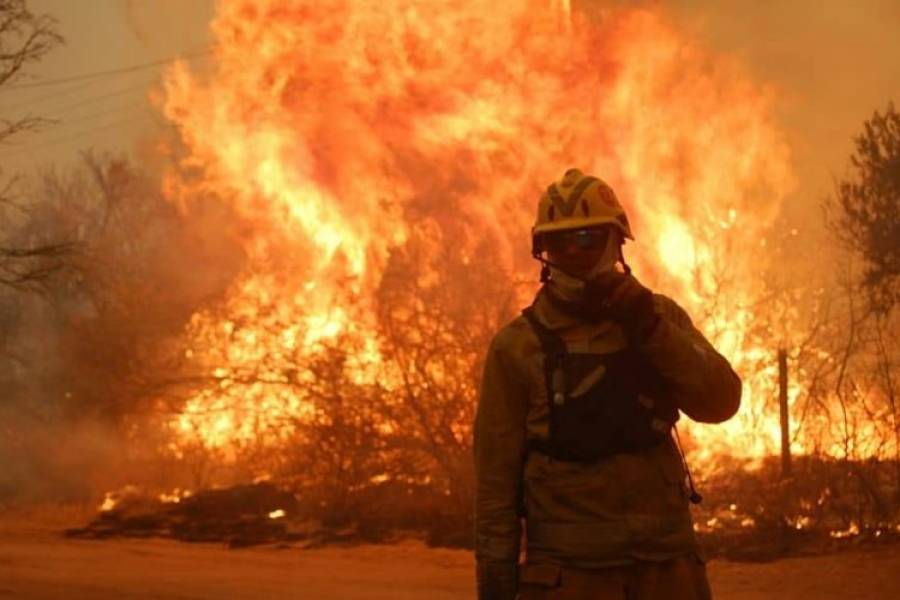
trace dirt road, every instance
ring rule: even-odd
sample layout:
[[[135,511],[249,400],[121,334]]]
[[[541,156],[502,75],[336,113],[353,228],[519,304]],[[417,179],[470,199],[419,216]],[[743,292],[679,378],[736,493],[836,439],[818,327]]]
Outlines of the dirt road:
[[[473,600],[472,561],[469,552],[429,549],[414,541],[389,546],[335,547],[311,550],[264,548],[230,550],[217,545],[194,545],[165,540],[82,541],[65,539],[55,527],[5,519],[0,526],[0,598],[31,599],[171,599],[188,600],[211,599],[400,600]],[[859,552],[823,557],[785,560],[766,564],[712,562],[708,568],[717,600],[791,600],[900,599],[900,548],[894,547],[872,552]]]

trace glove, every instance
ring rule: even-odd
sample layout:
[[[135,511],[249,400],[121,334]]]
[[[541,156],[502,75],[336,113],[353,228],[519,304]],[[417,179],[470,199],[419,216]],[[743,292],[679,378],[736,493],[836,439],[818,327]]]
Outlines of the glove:
[[[478,561],[476,566],[477,596],[478,600],[515,600],[518,593],[518,569],[516,563],[496,563],[484,561]]]
[[[585,298],[591,305],[591,310],[618,322],[631,342],[637,344],[642,344],[647,340],[656,328],[660,319],[654,308],[653,293],[630,274],[611,271],[602,273],[585,284]]]

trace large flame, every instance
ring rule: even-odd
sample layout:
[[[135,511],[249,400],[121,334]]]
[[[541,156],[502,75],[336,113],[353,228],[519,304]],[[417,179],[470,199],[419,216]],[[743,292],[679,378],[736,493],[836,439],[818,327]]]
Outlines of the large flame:
[[[303,418],[305,374],[291,376],[287,357],[316,354],[327,340],[346,336],[354,349],[351,366],[361,382],[384,376],[375,328],[374,303],[391,252],[416,236],[464,254],[472,269],[488,270],[509,281],[536,281],[536,266],[529,261],[528,236],[539,190],[572,165],[601,176],[613,185],[631,216],[638,242],[625,248],[639,279],[681,302],[745,377],[745,403],[740,415],[723,429],[692,428],[697,448],[755,456],[777,449],[778,420],[767,407],[776,393],[774,350],[753,337],[754,309],[766,263],[766,237],[792,182],[789,151],[771,116],[772,91],[754,83],[735,61],[712,55],[673,28],[659,10],[612,9],[590,18],[573,9],[568,0],[513,0],[487,5],[476,0],[386,0],[220,0],[214,28],[214,68],[201,76],[180,63],[167,74],[164,113],[178,126],[187,154],[181,170],[167,182],[170,196],[184,203],[209,192],[230,201],[242,221],[248,266],[223,306],[194,315],[191,357],[207,367],[215,384],[193,398],[174,422],[181,440],[233,451],[266,431],[290,433],[292,424]],[[491,262],[480,262],[476,241],[490,240]],[[448,232],[444,215],[454,215],[462,229]],[[537,284],[519,290],[524,304]]]

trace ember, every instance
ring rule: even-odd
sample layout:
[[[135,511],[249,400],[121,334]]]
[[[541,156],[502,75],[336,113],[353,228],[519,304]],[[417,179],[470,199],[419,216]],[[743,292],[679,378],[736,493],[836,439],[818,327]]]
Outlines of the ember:
[[[120,536],[135,537],[167,537],[190,542],[226,542],[231,548],[280,541],[295,541],[309,538],[309,532],[276,520],[296,513],[297,502],[294,496],[268,483],[261,483],[224,489],[206,490],[193,494],[180,494],[178,490],[171,496],[154,497],[143,493],[133,486],[123,489],[120,493],[109,494],[100,509],[101,515],[85,528],[67,530],[67,535],[71,537],[98,539]]]
[[[805,457],[797,461],[795,478],[785,479],[781,476],[778,460],[772,456],[753,470],[742,468],[740,462],[732,463],[704,483],[705,501],[697,510],[695,528],[710,556],[739,560],[762,561],[788,556],[808,555],[886,543],[900,543],[900,523],[884,498],[873,501],[870,495],[876,488],[874,481],[891,479],[894,464],[874,461],[852,463]]]
[[[823,391],[822,374],[837,371],[831,337],[837,329],[820,288],[808,289],[801,309],[794,290],[772,287],[769,272],[784,243],[771,229],[794,180],[787,143],[771,117],[772,90],[754,83],[736,62],[709,53],[674,28],[660,9],[617,8],[589,18],[565,2],[518,0],[485,10],[474,0],[429,5],[403,0],[377,6],[345,0],[312,3],[296,0],[220,2],[214,27],[213,70],[194,73],[186,62],[169,70],[159,102],[181,137],[168,148],[179,166],[166,176],[166,198],[185,209],[210,199],[229,207],[245,260],[222,301],[193,312],[184,339],[185,385],[175,411],[164,421],[166,454],[204,477],[188,486],[209,483],[195,464],[213,464],[222,481],[248,480],[263,472],[288,482],[337,523],[371,507],[361,500],[371,491],[379,506],[390,502],[382,491],[412,489],[447,498],[423,510],[455,515],[459,532],[470,501],[470,429],[480,362],[491,332],[528,302],[538,283],[526,246],[537,190],[564,165],[578,164],[609,179],[633,217],[638,243],[628,249],[637,275],[654,289],[678,297],[744,378],[743,405],[737,418],[715,429],[684,422],[685,446],[698,475],[710,481],[729,477],[729,464],[761,478],[778,449],[801,456],[882,460],[897,454],[896,437],[866,416],[866,403],[847,403],[839,392]],[[842,535],[851,525],[844,519],[824,525],[799,506],[761,515],[737,492],[700,521],[708,531],[765,529],[770,521],[801,535],[814,528]],[[802,415],[802,423],[783,425],[771,402],[781,392],[782,413]],[[842,410],[843,425],[832,420],[832,407]]]
[[[570,165],[604,176],[619,193],[637,238],[625,250],[639,280],[684,304],[699,329],[725,354],[745,382],[738,417],[719,427],[679,422],[687,459],[707,501],[695,510],[696,529],[714,556],[755,560],[896,541],[900,535],[900,405],[897,401],[897,311],[863,299],[855,256],[835,283],[837,267],[784,266],[800,232],[785,215],[796,179],[787,134],[774,118],[779,91],[756,81],[738,59],[713,53],[676,25],[662,3],[604,3],[602,7],[562,0],[512,0],[486,6],[477,0],[359,2],[352,0],[219,0],[204,61],[169,61],[153,99],[172,130],[156,145],[166,161],[160,172],[87,155],[83,173],[38,182],[47,204],[27,212],[3,195],[0,213],[16,215],[15,240],[32,240],[48,221],[78,242],[79,255],[68,265],[70,246],[47,244],[42,255],[2,248],[11,291],[39,278],[41,295],[58,302],[62,324],[49,324],[44,304],[19,318],[17,294],[3,308],[4,332],[38,367],[14,360],[3,374],[27,409],[44,393],[55,398],[46,408],[61,430],[76,430],[68,414],[98,420],[73,447],[115,455],[114,475],[76,482],[82,496],[127,482],[135,484],[97,497],[98,517],[72,537],[156,536],[233,545],[391,539],[392,532],[414,530],[435,544],[471,545],[472,421],[483,357],[493,332],[531,301],[538,284],[528,237],[540,189]],[[41,455],[61,437],[37,419],[39,435],[24,435],[12,420],[2,431],[13,456]],[[50,347],[70,356],[40,374]],[[20,480],[32,480],[30,462],[17,467]],[[859,186],[849,179],[837,193],[850,194]]]
[[[449,287],[470,300],[463,310],[499,304],[496,288],[448,278],[442,254],[450,253],[465,266],[488,258],[505,286],[536,279],[526,246],[536,190],[563,164],[578,163],[609,178],[627,205],[640,239],[659,241],[635,249],[637,270],[653,287],[687,300],[707,332],[746,375],[745,412],[724,429],[690,428],[704,462],[721,453],[760,457],[778,448],[778,419],[764,408],[776,385],[766,362],[771,341],[754,336],[752,305],[764,288],[756,275],[768,264],[766,234],[792,181],[787,145],[769,118],[770,91],[753,84],[735,63],[711,56],[675,31],[657,11],[621,9],[593,21],[564,3],[524,0],[496,5],[488,13],[475,1],[423,5],[405,0],[377,6],[340,0],[318,3],[294,1],[222,2],[214,25],[216,70],[209,76],[193,74],[185,63],[170,70],[163,108],[182,133],[181,169],[166,182],[170,198],[182,204],[213,193],[227,201],[241,217],[248,264],[221,307],[193,315],[188,358],[213,381],[193,396],[171,423],[174,448],[200,445],[235,459],[246,444],[280,447],[313,417],[315,401],[306,388],[314,377],[307,365],[334,343],[350,348],[341,376],[356,385],[380,385],[386,394],[402,394],[405,367],[386,345],[386,328],[413,326],[418,302],[431,290]],[[439,386],[448,370],[474,370],[480,347],[450,355],[456,365],[427,365]],[[519,284],[509,306],[524,305],[536,286]],[[425,329],[406,334],[410,343],[431,334]],[[399,261],[417,255],[405,272],[398,272]],[[329,54],[315,52],[318,43],[329,44]],[[463,432],[468,411],[453,426]],[[447,348],[457,344],[448,330]],[[413,285],[397,285],[400,275]]]
[[[893,516],[868,512],[866,499],[859,494],[859,478],[882,477],[891,465],[863,464],[850,465],[805,458],[798,463],[798,478],[786,482],[778,477],[778,460],[768,459],[753,472],[731,463],[730,475],[722,473],[704,483],[705,502],[697,509],[695,529],[708,557],[742,561],[767,561],[785,557],[813,555],[878,545],[900,543],[900,522]],[[67,530],[69,537],[100,539],[112,537],[164,537],[193,542],[223,542],[234,548],[262,544],[288,544],[304,547],[336,542],[384,541],[396,538],[398,533],[422,530],[423,522],[415,518],[390,521],[379,516],[378,509],[358,514],[356,523],[324,523],[309,517],[317,513],[316,507],[269,482],[192,493],[180,490],[154,497],[131,485],[107,496],[99,509],[100,515],[85,528]],[[442,545],[470,545],[468,536],[437,537],[429,541]],[[371,491],[364,498],[373,508]],[[857,475],[846,477],[848,467]],[[432,532],[441,531],[431,523]],[[419,490],[418,498],[428,497]]]
[[[716,598],[897,598],[900,579],[900,149],[898,1],[726,3],[667,0],[231,0],[82,2],[0,0],[0,597],[258,598],[298,595],[318,599],[523,598],[552,580],[563,595],[613,586],[628,597],[705,596],[707,579]],[[574,324],[557,337],[543,330],[556,313]],[[537,321],[525,309],[545,283]]]

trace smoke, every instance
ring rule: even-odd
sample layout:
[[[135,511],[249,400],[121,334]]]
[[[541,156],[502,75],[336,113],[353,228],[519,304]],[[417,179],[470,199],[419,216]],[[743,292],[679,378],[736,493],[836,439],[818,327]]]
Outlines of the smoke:
[[[0,436],[0,462],[4,467],[0,472],[0,504],[8,502],[30,502],[52,500],[80,502],[94,498],[100,490],[107,489],[117,483],[117,473],[122,473],[124,437],[112,426],[95,420],[71,422],[52,419],[35,419],[6,406],[0,413],[5,433]]]
[[[89,397],[99,406],[120,401],[122,389],[107,384],[110,375],[134,374],[127,370],[144,359],[122,333],[142,341],[163,322],[165,331],[177,331],[197,307],[214,302],[238,270],[241,257],[221,233],[229,230],[229,214],[192,220],[191,231],[172,245],[173,222],[161,228],[163,244],[154,247],[149,263],[113,262],[122,272],[138,274],[113,300],[143,311],[102,322],[120,338],[97,334],[99,310],[88,293],[68,298],[61,312],[40,307],[38,298],[0,299],[0,343],[17,356],[0,369],[0,382],[7,391],[11,381],[20,387],[2,400],[0,431],[0,497],[48,497],[83,498],[109,486],[124,466],[121,448],[127,445],[121,428],[102,418],[86,418],[71,411]],[[730,55],[776,92],[775,113],[791,144],[798,185],[785,202],[779,227],[799,234],[786,237],[796,261],[819,259],[825,234],[819,211],[820,202],[830,191],[833,177],[842,174],[853,136],[873,110],[882,108],[900,88],[900,7],[892,0],[873,0],[867,3],[824,3],[806,0],[789,3],[763,3],[747,0],[716,4],[699,0],[661,0],[650,2],[601,2],[597,0],[573,0],[573,11],[583,10],[602,20],[605,9],[615,4],[662,6],[681,27],[714,51]],[[129,30],[156,56],[170,55],[173,48],[196,47],[196,40],[204,39],[214,7],[210,1],[128,0],[121,5]]]
[[[0,309],[6,316],[0,336],[0,384],[4,391],[0,412],[0,498],[0,504],[12,501],[24,502],[54,499],[79,501],[92,497],[98,471],[114,464],[117,455],[121,456],[121,446],[112,427],[94,419],[78,419],[66,414],[65,406],[69,395],[65,383],[66,357],[59,352],[62,330],[49,303],[42,297],[18,290],[3,289],[0,295]]]
[[[601,20],[612,6],[651,6],[663,9],[683,31],[714,52],[732,57],[751,73],[756,81],[771,88],[775,94],[774,115],[789,141],[797,184],[783,203],[781,217],[771,239],[791,264],[822,265],[823,253],[836,246],[822,216],[822,203],[832,195],[834,180],[845,174],[853,147],[852,140],[861,130],[863,121],[900,97],[900,7],[894,0],[875,0],[859,3],[802,0],[786,3],[760,2],[745,0],[725,3],[700,0],[575,0],[574,6]]]
[[[117,484],[147,479],[149,472],[134,466],[159,449],[159,440],[134,435],[135,415],[152,419],[170,409],[157,399],[177,396],[176,384],[188,376],[180,370],[186,349],[181,337],[194,311],[218,301],[241,266],[242,254],[230,235],[233,220],[220,202],[202,200],[184,213],[161,196],[159,178],[122,160],[88,156],[77,168],[61,172],[49,170],[27,179],[23,194],[30,199],[27,216],[3,221],[0,237],[12,247],[26,247],[62,240],[76,243],[63,269],[46,275],[35,287],[27,289],[0,287],[0,386],[3,390],[0,411],[0,502],[49,499],[85,500]]]
[[[774,87],[778,94],[776,113],[791,143],[799,185],[792,202],[786,203],[787,216],[800,227],[822,225],[816,209],[823,197],[831,192],[833,178],[844,173],[852,147],[852,139],[861,129],[863,121],[900,94],[900,4],[892,0],[873,0],[865,3],[823,2],[808,0],[785,3],[770,3],[747,0],[725,3],[713,3],[700,0],[667,0],[662,3],[683,27],[691,30],[713,50],[730,54],[745,63],[758,80]]]
[[[214,3],[210,0],[193,0],[189,2],[178,0],[125,0],[121,6],[123,17],[128,27],[134,35],[139,40],[149,49],[157,50],[160,54],[169,53],[173,50],[195,46],[199,40],[206,39],[207,26],[213,15]]]

